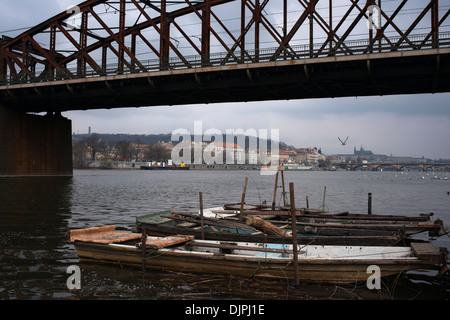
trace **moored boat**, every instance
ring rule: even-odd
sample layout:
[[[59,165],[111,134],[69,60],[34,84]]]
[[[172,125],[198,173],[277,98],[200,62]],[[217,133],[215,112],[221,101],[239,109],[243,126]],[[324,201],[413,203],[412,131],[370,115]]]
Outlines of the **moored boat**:
[[[403,232],[407,236],[424,232],[428,232],[430,237],[438,237],[448,233],[448,227],[444,226],[443,221],[439,219],[431,221],[432,213],[428,214],[410,215],[375,215],[351,213],[346,211],[338,212],[329,212],[311,211],[303,208],[301,209],[296,209],[296,219],[299,224],[299,228],[305,228],[312,231],[317,230],[321,234],[333,232],[343,231],[349,233],[352,229],[354,235],[357,229],[364,230],[395,231]],[[263,206],[253,205],[243,212],[246,215],[253,215],[275,217],[271,220],[286,220],[291,216],[291,212],[285,208],[279,208],[276,210],[269,209]],[[222,211],[216,209],[216,212],[237,212],[239,204],[232,204],[224,206]]]
[[[306,208],[296,208],[296,214],[297,218],[305,217],[312,218],[332,219],[349,220],[387,221],[396,222],[402,221],[413,222],[429,222],[434,213],[413,215],[385,214],[373,214],[351,213],[347,211],[326,212],[318,209]],[[263,214],[290,215],[290,207],[282,206],[274,208],[272,206],[265,204],[247,204],[247,208],[245,211],[250,213],[259,212],[256,214]],[[235,211],[240,210],[240,203],[236,203],[234,204],[226,204],[222,207],[224,211]]]
[[[429,222],[413,221],[373,220],[351,219],[338,219],[331,217],[329,218],[296,216],[298,229],[304,230],[304,233],[325,234],[354,234],[366,232],[366,234],[389,232],[402,232],[406,237],[420,233],[427,232],[430,237],[439,237],[448,233],[448,228],[444,226],[443,221],[439,219]],[[272,223],[279,224],[285,223],[286,219],[286,215],[279,216],[275,211],[273,214],[282,219],[271,219]],[[247,211],[245,215],[260,215],[259,211]]]
[[[414,269],[441,268],[442,272],[446,271],[447,252],[432,243],[414,244],[409,247],[363,246],[338,246],[298,245],[298,264],[294,265],[293,246],[289,245],[203,240],[196,240],[191,236],[148,237],[139,233],[116,231],[114,226],[72,230],[68,234],[68,241],[74,245],[80,260],[149,269],[175,270],[181,272],[220,274],[248,277],[282,279],[293,279],[297,276],[300,281],[310,282],[353,283],[365,281],[372,275],[371,267],[376,266],[379,270],[379,277],[385,277],[395,275]]]

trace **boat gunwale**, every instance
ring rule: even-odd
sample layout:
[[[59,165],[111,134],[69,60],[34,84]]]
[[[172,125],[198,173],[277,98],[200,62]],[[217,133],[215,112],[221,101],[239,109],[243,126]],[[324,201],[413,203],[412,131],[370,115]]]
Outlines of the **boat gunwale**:
[[[258,256],[254,255],[248,255],[232,253],[221,253],[191,250],[185,250],[176,247],[172,248],[163,248],[146,250],[146,253],[156,256],[164,256],[168,255],[172,257],[180,256],[183,257],[192,257],[194,258],[207,257],[211,260],[220,260],[231,261],[235,260],[245,262],[252,262],[256,263],[260,262],[278,264],[291,264],[293,260],[292,254],[287,249],[288,257],[273,257],[265,255]],[[366,264],[389,265],[407,264],[424,265],[423,261],[416,256],[411,256],[399,258],[356,258],[353,255],[350,260],[348,257],[335,258],[313,257],[303,257],[299,255],[298,264],[317,264],[321,265],[330,264],[347,264],[354,263],[366,265]],[[104,249],[116,249],[140,255],[142,254],[142,249],[133,245],[116,243],[108,244],[95,243],[79,241],[74,241],[75,248],[86,247],[99,250]],[[410,249],[408,246],[402,249]],[[239,248],[238,251],[246,251]],[[394,247],[400,249],[403,247]]]

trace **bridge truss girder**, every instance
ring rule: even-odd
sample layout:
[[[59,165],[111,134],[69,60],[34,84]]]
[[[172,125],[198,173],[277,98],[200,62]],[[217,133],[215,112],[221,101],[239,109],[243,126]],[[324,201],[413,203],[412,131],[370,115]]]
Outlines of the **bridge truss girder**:
[[[399,27],[400,14],[409,0],[400,1],[386,11],[382,0],[347,1],[337,0],[319,1],[327,7],[318,8],[319,0],[206,0],[202,1],[182,0],[176,6],[169,0],[154,1],[144,0],[89,0],[42,23],[14,38],[3,37],[1,43],[0,82],[32,82],[58,78],[78,78],[86,76],[88,68],[96,76],[106,75],[110,61],[114,60],[119,74],[127,70],[131,72],[147,72],[149,68],[140,57],[149,52],[160,61],[159,70],[170,69],[169,59],[176,56],[188,69],[191,65],[185,51],[201,56],[203,65],[208,65],[212,52],[226,52],[222,63],[242,63],[246,58],[258,63],[258,54],[266,47],[275,48],[272,59],[276,61],[281,55],[295,59],[297,54],[292,48],[293,39],[300,37],[304,38],[303,44],[309,45],[311,58],[323,55],[354,54],[352,48],[346,44],[359,25],[369,19],[369,8],[374,5],[378,6],[384,22],[376,31],[368,28],[365,36],[369,41],[363,52],[374,52],[383,39],[389,43],[392,52],[404,45],[415,45],[410,37],[427,14],[430,18],[423,43],[431,42],[433,47],[439,47],[438,38],[439,28],[450,14],[450,10],[440,13],[438,0],[420,1],[419,14],[407,26]],[[181,20],[200,25],[201,35],[197,37],[187,33]],[[398,34],[398,40],[392,43],[384,32],[389,28]],[[278,8],[281,21],[275,22],[271,17],[273,8]],[[229,16],[221,16],[222,11],[240,10]],[[106,14],[108,10],[116,13],[113,20]],[[180,41],[186,46],[182,49],[178,48]],[[333,7],[341,3],[339,12]],[[173,37],[173,32],[177,34],[179,41]],[[76,25],[70,23],[76,20]]]

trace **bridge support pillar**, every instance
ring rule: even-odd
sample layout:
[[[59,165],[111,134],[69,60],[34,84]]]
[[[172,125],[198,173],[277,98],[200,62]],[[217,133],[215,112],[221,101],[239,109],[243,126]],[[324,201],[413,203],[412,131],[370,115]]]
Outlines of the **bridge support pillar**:
[[[72,176],[73,172],[72,163],[71,120],[65,118],[60,115],[52,114],[48,114],[44,116],[34,115],[18,112],[0,107],[0,176]]]

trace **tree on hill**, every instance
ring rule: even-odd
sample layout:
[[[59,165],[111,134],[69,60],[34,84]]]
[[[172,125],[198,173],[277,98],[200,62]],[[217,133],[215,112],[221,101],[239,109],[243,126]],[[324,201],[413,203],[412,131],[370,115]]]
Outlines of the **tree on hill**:
[[[164,145],[160,143],[156,143],[156,144],[151,145],[144,153],[145,158],[150,161],[166,162],[167,160],[171,158],[171,152]]]

